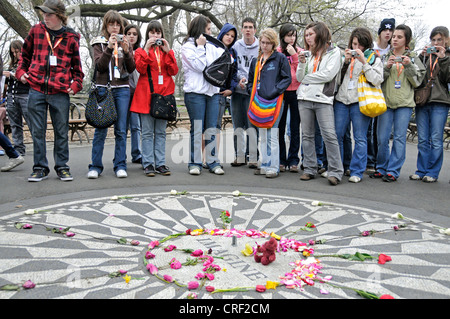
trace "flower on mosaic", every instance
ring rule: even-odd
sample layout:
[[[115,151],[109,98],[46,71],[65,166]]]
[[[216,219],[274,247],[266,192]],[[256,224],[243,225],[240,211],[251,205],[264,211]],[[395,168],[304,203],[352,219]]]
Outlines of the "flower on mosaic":
[[[173,258],[170,263],[170,268],[173,269],[180,269],[182,266],[181,262],[177,260],[174,258]]]
[[[131,278],[131,276],[127,275],[126,274],[123,278],[127,284],[130,282]]]
[[[151,249],[155,248],[155,247],[159,246],[159,241],[153,241],[149,243],[148,248]]]
[[[276,240],[280,240],[281,238],[282,237],[278,235],[273,232],[269,235],[272,237],[276,239]]]
[[[195,293],[190,293],[187,295],[187,299],[197,299],[197,294]]]
[[[205,287],[206,291],[211,292],[212,292],[216,289],[212,286],[207,286]]]
[[[316,228],[316,226],[311,222],[307,222],[305,225],[305,227],[312,228]]]
[[[190,235],[192,230],[190,229],[188,229],[185,231],[186,235]]]
[[[174,189],[173,188],[170,192],[171,195],[177,195],[177,191]]]
[[[136,246],[137,246],[141,243],[137,240],[132,240],[131,243],[131,245]]]
[[[328,204],[320,201],[312,201],[311,204],[311,206],[323,206],[328,205],[332,206],[332,204]]]
[[[64,234],[68,237],[72,237],[75,236],[75,233],[71,232],[67,232]]]
[[[203,255],[203,251],[199,249],[200,250],[196,250],[191,253],[191,256],[195,257],[199,257]]]
[[[21,286],[25,289],[31,289],[35,288],[36,285],[30,280],[27,281]]]
[[[385,264],[387,262],[392,261],[392,258],[390,256],[383,254],[379,254],[378,263],[381,264]]]
[[[252,256],[254,254],[254,250],[252,246],[251,245],[247,243],[245,246],[245,249],[240,252],[243,254],[243,255],[249,257],[247,256]]]
[[[172,251],[177,248],[176,247],[175,245],[169,245],[169,246],[163,249],[165,250],[163,251],[168,252]]]
[[[173,277],[169,275],[168,276],[167,274],[163,276],[163,279],[168,282],[169,282],[169,283],[174,281]]]
[[[196,281],[191,281],[189,282],[188,282],[187,286],[188,290],[194,290],[198,288],[199,287],[199,283]]]
[[[242,195],[240,194],[242,193],[238,190],[236,190],[232,192],[232,195],[237,197],[238,196]]]
[[[151,259],[155,258],[155,255],[149,251],[147,251],[145,255],[146,260],[147,259]]]
[[[385,295],[381,295],[379,299],[396,299],[394,297],[388,294],[383,294]]]
[[[190,234],[191,236],[195,236],[203,234],[203,231],[205,230],[201,229],[194,229],[196,230],[191,230]]]
[[[147,270],[151,273],[150,274],[154,275],[158,273],[158,268],[154,265],[149,263],[149,264],[146,265]]]
[[[210,273],[206,273],[205,275],[208,280],[214,280],[215,278],[214,274]]]
[[[442,234],[444,234],[450,236],[450,228],[446,228],[445,230],[445,228],[441,228],[440,230],[439,228],[439,232]]]
[[[394,214],[390,217],[392,218],[397,219],[405,219],[405,217],[400,213],[398,212]]]
[[[264,285],[256,285],[256,291],[261,293],[266,291],[266,286]]]
[[[26,215],[30,215],[37,214],[38,212],[38,210],[34,209],[28,209],[23,213]]]
[[[32,229],[32,225],[28,224],[20,223],[16,222],[18,223],[15,223],[15,228],[20,229]]]
[[[367,237],[372,235],[375,234],[376,231],[372,230],[368,230],[370,231],[365,231],[361,232],[361,234],[360,235],[364,237]]]
[[[328,293],[330,292],[324,289],[320,289],[320,293],[326,295],[330,294]]]
[[[279,286],[279,282],[269,281],[267,281],[266,284],[266,289],[277,289],[275,288]]]

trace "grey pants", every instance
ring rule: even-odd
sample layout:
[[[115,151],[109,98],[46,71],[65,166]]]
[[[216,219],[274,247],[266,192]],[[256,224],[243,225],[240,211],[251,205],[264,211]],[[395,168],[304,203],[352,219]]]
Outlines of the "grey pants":
[[[328,164],[328,177],[335,177],[339,180],[341,180],[344,172],[341,158],[339,145],[336,133],[333,106],[330,104],[325,104],[308,101],[299,100],[299,110],[302,121],[301,125],[302,129],[303,164],[305,173],[313,175],[317,174],[317,168],[318,170],[315,142],[315,117],[317,120],[325,146]]]

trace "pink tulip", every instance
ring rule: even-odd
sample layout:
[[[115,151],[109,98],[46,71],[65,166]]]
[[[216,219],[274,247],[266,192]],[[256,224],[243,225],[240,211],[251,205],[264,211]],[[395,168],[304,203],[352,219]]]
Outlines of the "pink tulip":
[[[147,264],[146,269],[147,267],[147,269],[150,273],[150,274],[154,275],[158,273],[158,270],[156,266],[152,264]]]
[[[148,246],[149,249],[153,249],[154,247],[159,246],[159,241],[152,241]]]
[[[206,291],[211,292],[212,292],[216,289],[212,286],[207,286],[205,287]]]
[[[141,243],[140,242],[136,240],[132,240],[131,243],[132,244],[130,245],[137,246]]]
[[[64,234],[68,237],[72,237],[75,236],[75,233],[71,232],[67,232]]]
[[[173,282],[173,280],[174,280],[172,276],[168,275],[164,275],[163,278],[165,281],[169,282]]]
[[[210,280],[214,280],[215,277],[214,274],[210,273],[206,273],[206,277]]]
[[[203,251],[199,249],[200,250],[196,250],[190,254],[192,255],[190,256],[197,257],[198,257],[203,255]]]
[[[176,246],[174,245],[169,245],[168,247],[164,248],[164,251],[169,252],[174,250],[175,248],[176,250]]]
[[[170,266],[171,269],[180,269],[182,265],[178,260],[174,259],[172,259]]]
[[[155,258],[155,255],[149,251],[147,251],[145,257],[147,259],[151,259]]]
[[[198,288],[199,287],[199,283],[196,281],[190,281],[189,283],[188,281],[187,287],[189,290],[193,290]]]

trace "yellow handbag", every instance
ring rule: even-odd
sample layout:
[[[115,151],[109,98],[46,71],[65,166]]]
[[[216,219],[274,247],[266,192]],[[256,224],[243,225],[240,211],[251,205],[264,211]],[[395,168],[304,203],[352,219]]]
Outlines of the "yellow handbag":
[[[380,115],[387,111],[387,107],[386,102],[382,91],[381,86],[374,86],[368,82],[363,72],[359,77],[358,82],[358,95],[359,105],[361,113],[369,117],[375,117]],[[368,60],[371,58],[370,56]]]

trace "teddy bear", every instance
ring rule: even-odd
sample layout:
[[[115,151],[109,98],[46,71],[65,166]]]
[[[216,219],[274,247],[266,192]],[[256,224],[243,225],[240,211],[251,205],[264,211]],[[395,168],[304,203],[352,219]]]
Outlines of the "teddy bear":
[[[276,257],[275,252],[277,248],[278,244],[275,238],[271,237],[269,241],[265,242],[261,247],[259,244],[254,255],[254,258],[257,263],[261,262],[262,265],[268,265],[274,261],[275,261]]]

